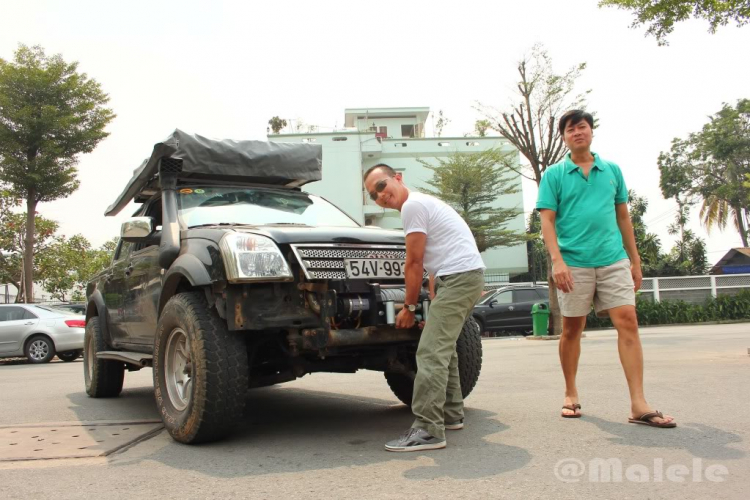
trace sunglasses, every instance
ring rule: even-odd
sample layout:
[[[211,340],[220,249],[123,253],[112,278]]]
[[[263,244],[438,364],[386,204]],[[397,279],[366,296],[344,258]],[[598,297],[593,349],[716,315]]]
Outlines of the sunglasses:
[[[379,195],[385,188],[387,184],[388,178],[386,178],[376,183],[375,188],[375,192],[370,192],[369,195],[371,199],[371,200],[375,201],[378,199]]]

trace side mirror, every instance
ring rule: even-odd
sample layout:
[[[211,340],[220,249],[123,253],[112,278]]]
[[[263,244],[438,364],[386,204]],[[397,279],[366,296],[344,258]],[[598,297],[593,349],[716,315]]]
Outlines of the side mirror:
[[[488,305],[489,305],[490,308],[494,308],[494,306],[498,303],[497,300],[491,300]]]
[[[128,242],[138,243],[143,241],[154,232],[154,219],[151,217],[133,217],[123,221],[121,228],[121,239]]]

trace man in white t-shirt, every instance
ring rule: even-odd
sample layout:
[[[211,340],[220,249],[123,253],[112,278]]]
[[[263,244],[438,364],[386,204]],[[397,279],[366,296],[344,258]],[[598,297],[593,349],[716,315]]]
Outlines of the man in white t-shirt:
[[[429,195],[411,191],[403,184],[402,175],[384,163],[368,169],[364,177],[365,187],[373,200],[380,206],[400,211],[406,237],[406,255],[405,272],[406,290],[404,307],[396,318],[396,328],[415,328],[415,312],[425,269],[435,281],[436,291],[417,351],[417,372],[414,384],[412,410],[416,418],[412,427],[399,438],[384,445],[388,451],[404,452],[444,448],[446,444],[445,429],[458,430],[464,427],[463,401],[460,384],[456,343],[463,325],[481,294],[484,284],[484,265],[469,227],[454,209],[442,201]]]

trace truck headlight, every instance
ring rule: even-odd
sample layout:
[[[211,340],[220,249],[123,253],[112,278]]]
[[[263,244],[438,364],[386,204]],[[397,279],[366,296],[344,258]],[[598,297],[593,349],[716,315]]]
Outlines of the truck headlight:
[[[224,262],[228,281],[232,282],[241,281],[270,280],[285,280],[292,279],[292,273],[287,263],[276,244],[269,238],[255,234],[239,233],[227,233],[220,242],[220,247]]]

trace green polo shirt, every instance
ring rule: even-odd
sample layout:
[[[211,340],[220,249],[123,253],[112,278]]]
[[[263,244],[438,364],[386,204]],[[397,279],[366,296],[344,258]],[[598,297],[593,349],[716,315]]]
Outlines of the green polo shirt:
[[[582,169],[572,162],[569,154],[561,161],[547,168],[541,180],[536,209],[549,209],[556,212],[556,228],[559,245],[563,259],[571,267],[598,267],[610,265],[627,257],[616,218],[615,205],[628,202],[627,189],[620,169],[616,164],[603,160],[593,152],[594,162],[587,179],[583,174]]]

